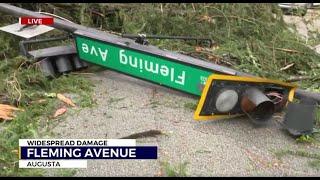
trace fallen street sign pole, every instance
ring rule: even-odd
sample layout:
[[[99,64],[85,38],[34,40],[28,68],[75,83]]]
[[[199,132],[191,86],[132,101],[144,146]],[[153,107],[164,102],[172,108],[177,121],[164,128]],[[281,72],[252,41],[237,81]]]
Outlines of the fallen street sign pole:
[[[198,96],[201,96],[200,102],[194,116],[195,120],[224,119],[246,114],[256,123],[265,122],[269,119],[275,111],[284,107],[286,101],[292,101],[296,86],[290,84],[272,80],[268,80],[256,77],[248,77],[232,69],[206,62],[184,55],[168,51],[165,51],[152,46],[145,46],[138,44],[131,40],[102,35],[81,30],[73,32],[78,55],[81,60],[95,64],[132,76]],[[273,91],[281,92],[283,102],[279,108],[275,106],[264,93]],[[245,93],[250,86],[253,92],[257,92],[257,96],[253,98],[252,102],[244,102]],[[233,93],[237,97],[230,99]],[[222,89],[223,92],[214,91]],[[215,85],[221,83],[220,87]],[[208,77],[212,77],[209,82]],[[205,92],[203,90],[206,85]],[[267,112],[268,116],[264,116]]]

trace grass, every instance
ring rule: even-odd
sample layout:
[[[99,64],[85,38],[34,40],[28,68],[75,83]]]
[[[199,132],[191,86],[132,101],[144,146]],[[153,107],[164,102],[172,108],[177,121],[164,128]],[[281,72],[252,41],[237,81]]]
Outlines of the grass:
[[[320,154],[316,153],[311,153],[306,151],[302,149],[298,150],[283,150],[276,152],[275,153],[275,154],[280,160],[283,156],[288,155],[294,155],[302,157],[313,158],[311,159],[316,159],[320,160]]]
[[[296,142],[301,143],[318,144],[320,143],[320,108],[318,107],[316,108],[315,117],[314,130],[312,134],[308,135],[303,135],[299,136],[296,140]]]
[[[174,166],[167,162],[162,162],[162,167],[164,170],[166,176],[171,177],[183,177],[188,176],[187,172],[187,168],[188,162],[181,163],[177,165]]]
[[[303,157],[313,159],[308,162],[308,164],[311,168],[320,169],[320,153],[313,153],[307,152],[307,151],[302,149],[294,150],[290,150],[286,149],[288,150],[281,150],[274,152],[275,156],[279,159],[282,159],[284,156],[289,155]]]
[[[10,104],[15,104],[24,111],[17,114],[16,118],[10,121],[1,122],[0,152],[0,176],[42,176],[46,174],[45,170],[37,169],[18,169],[18,155],[15,153],[18,148],[18,140],[24,138],[41,138],[52,135],[50,133],[51,125],[57,122],[58,119],[52,119],[52,116],[56,109],[60,106],[61,102],[55,98],[50,98],[45,96],[45,93],[68,93],[75,94],[78,98],[74,101],[81,107],[91,107],[95,102],[92,100],[93,86],[88,80],[80,76],[73,75],[63,76],[55,79],[49,80],[45,78],[36,65],[32,64],[27,64],[27,59],[19,56],[18,57],[7,59],[0,59],[0,95],[4,96]],[[40,103],[39,104],[38,100],[46,100]],[[72,174],[65,172],[66,176]]]
[[[307,42],[296,33],[289,30],[289,26],[283,21],[283,13],[276,3],[184,3],[130,4],[99,4],[95,3],[91,4],[68,3],[60,4],[55,3],[41,4],[21,4],[17,3],[18,6],[33,10],[40,10],[50,12],[54,11],[54,13],[81,24],[118,33],[127,33],[136,34],[140,33],[162,35],[205,37],[212,38],[215,42],[214,47],[199,51],[196,51],[194,42],[190,41],[172,40],[160,40],[150,39],[150,43],[164,49],[175,51],[203,58],[221,65],[226,65],[225,61],[231,63],[233,68],[259,76],[284,80],[288,79],[291,76],[303,75],[312,77],[312,79],[297,83],[302,87],[315,91],[320,91],[320,82],[318,77],[320,73],[319,55],[309,48],[308,45],[320,44],[320,36],[318,32],[313,32],[314,36],[310,37]],[[294,62],[294,66],[286,70],[282,71],[280,69]],[[0,20],[8,21],[8,16],[2,16]],[[16,44],[13,40],[8,41],[10,45]],[[13,46],[1,45],[5,48]]]
[[[310,143],[315,142],[315,139],[311,136],[313,135],[302,135],[296,139],[296,142],[301,143]]]
[[[297,156],[314,159],[309,161],[308,164],[311,168],[318,170],[320,170],[320,153],[311,153],[306,150],[300,149],[298,150],[282,150],[275,153],[275,154],[280,160],[283,156],[288,155],[292,155]],[[296,139],[297,144],[298,143],[301,143],[307,145],[312,145],[316,148],[318,149],[320,144],[319,127],[320,129],[320,110],[318,107],[316,110],[316,119],[315,124],[314,131],[315,132],[310,135],[302,135]]]
[[[319,55],[309,48],[303,39],[295,33],[288,30],[288,26],[283,22],[281,9],[275,4],[252,3],[252,4],[241,3],[223,4],[152,4],[144,5],[138,8],[134,7],[127,9],[120,10],[119,16],[122,21],[122,32],[137,34],[141,33],[163,35],[176,35],[202,37],[207,37],[213,39],[216,43],[214,47],[196,53],[194,43],[181,41],[167,40],[150,40],[151,44],[173,51],[182,52],[204,58],[225,65],[220,61],[224,55],[228,56],[225,60],[233,64],[233,68],[259,76],[284,80],[293,75],[307,75],[315,78],[300,83],[300,86],[313,90],[319,89],[319,80],[316,79],[320,73],[319,62]],[[282,72],[280,69],[293,62],[295,66]],[[211,60],[210,56],[219,57]],[[294,52],[285,51],[286,49],[293,50]]]
[[[320,170],[320,160],[315,160],[311,161],[308,163],[310,167],[311,167],[317,170]]]

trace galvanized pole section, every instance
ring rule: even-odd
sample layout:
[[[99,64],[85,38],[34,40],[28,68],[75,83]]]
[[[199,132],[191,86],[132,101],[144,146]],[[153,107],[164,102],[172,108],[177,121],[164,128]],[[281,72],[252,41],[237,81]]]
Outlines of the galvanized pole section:
[[[77,30],[87,31],[88,32],[100,34],[106,36],[115,37],[115,35],[105,32],[97,30],[93,28],[86,27],[78,24],[72,23],[56,18],[54,18],[54,23],[52,27],[72,33]],[[4,3],[0,3],[0,11],[18,17],[24,16],[41,17],[47,17],[47,16],[34,12]],[[316,100],[319,104],[320,102],[320,93],[315,93],[306,91],[301,89],[297,89],[295,95],[295,97],[299,99],[304,98],[310,98]],[[236,75],[247,76],[252,76],[252,75],[238,71],[234,70],[232,71],[237,73],[236,74]],[[230,69],[223,66],[219,66],[223,69]],[[215,65],[211,63],[208,64],[212,64],[215,67],[220,67],[217,65]],[[209,63],[204,63],[207,64]]]

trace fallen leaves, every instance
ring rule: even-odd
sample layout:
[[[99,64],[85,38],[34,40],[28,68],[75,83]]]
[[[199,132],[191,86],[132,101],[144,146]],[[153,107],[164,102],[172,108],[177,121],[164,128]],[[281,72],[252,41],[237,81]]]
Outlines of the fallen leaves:
[[[57,97],[58,99],[62,101],[68,105],[73,106],[71,107],[76,107],[76,106],[71,99],[70,99],[59,93],[58,92]]]
[[[70,106],[75,107],[76,107],[76,106],[70,98],[68,98],[65,96],[59,93],[57,94],[56,95],[57,99],[58,99],[64,103]],[[67,112],[67,107],[63,106],[62,108],[57,109],[54,115],[53,114],[53,118],[55,118],[62,115]]]
[[[76,107],[76,106],[70,98],[68,98],[62,94],[58,93],[45,93],[44,95],[47,97],[51,98],[55,98],[55,97],[59,99],[61,101],[68,105],[73,106],[71,107]]]
[[[203,51],[203,48],[199,46],[196,46],[195,49],[196,52],[199,52]]]
[[[53,116],[55,118],[59,116],[60,116],[66,112],[67,112],[67,108],[65,107],[61,107],[63,108],[59,108],[58,111],[57,109]]]
[[[14,112],[15,111],[21,110],[21,109],[8,105],[4,104],[0,104],[0,119],[7,120],[11,120],[15,117]]]
[[[76,104],[69,98],[60,93],[45,93],[44,95],[47,97],[52,98],[56,98],[58,99],[67,105],[74,107],[76,107]],[[67,107],[65,106],[62,107],[56,110],[53,116],[53,118],[55,118],[62,115],[67,112]]]
[[[19,155],[19,150],[17,149],[15,149],[11,151],[13,153],[17,155]]]
[[[215,23],[215,19],[214,19],[211,17],[207,15],[204,15],[200,17],[199,20],[200,22],[203,21],[210,23]]]
[[[7,120],[13,120],[15,116],[13,111],[17,111],[21,109],[8,105],[4,104],[0,104],[0,119]],[[55,98],[55,97],[67,105],[74,107],[76,107],[75,103],[69,98],[68,98],[62,94],[58,93],[45,93],[44,95],[47,97],[51,98]],[[67,107],[63,106],[63,107],[56,110],[53,116],[53,118],[55,118],[67,112]],[[40,104],[46,102],[46,100],[44,99],[39,99],[39,100],[32,102],[34,103],[38,103]]]

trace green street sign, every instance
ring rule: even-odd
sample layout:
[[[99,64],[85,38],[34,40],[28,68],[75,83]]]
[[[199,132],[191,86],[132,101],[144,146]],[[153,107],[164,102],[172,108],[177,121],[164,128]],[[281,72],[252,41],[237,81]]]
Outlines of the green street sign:
[[[200,96],[204,85],[209,75],[211,75],[212,71],[199,68],[171,60],[167,58],[145,53],[143,52],[126,48],[113,44],[93,39],[80,36],[76,36],[75,39],[79,58],[83,60],[130,75],[135,77],[156,83],[189,93]]]

